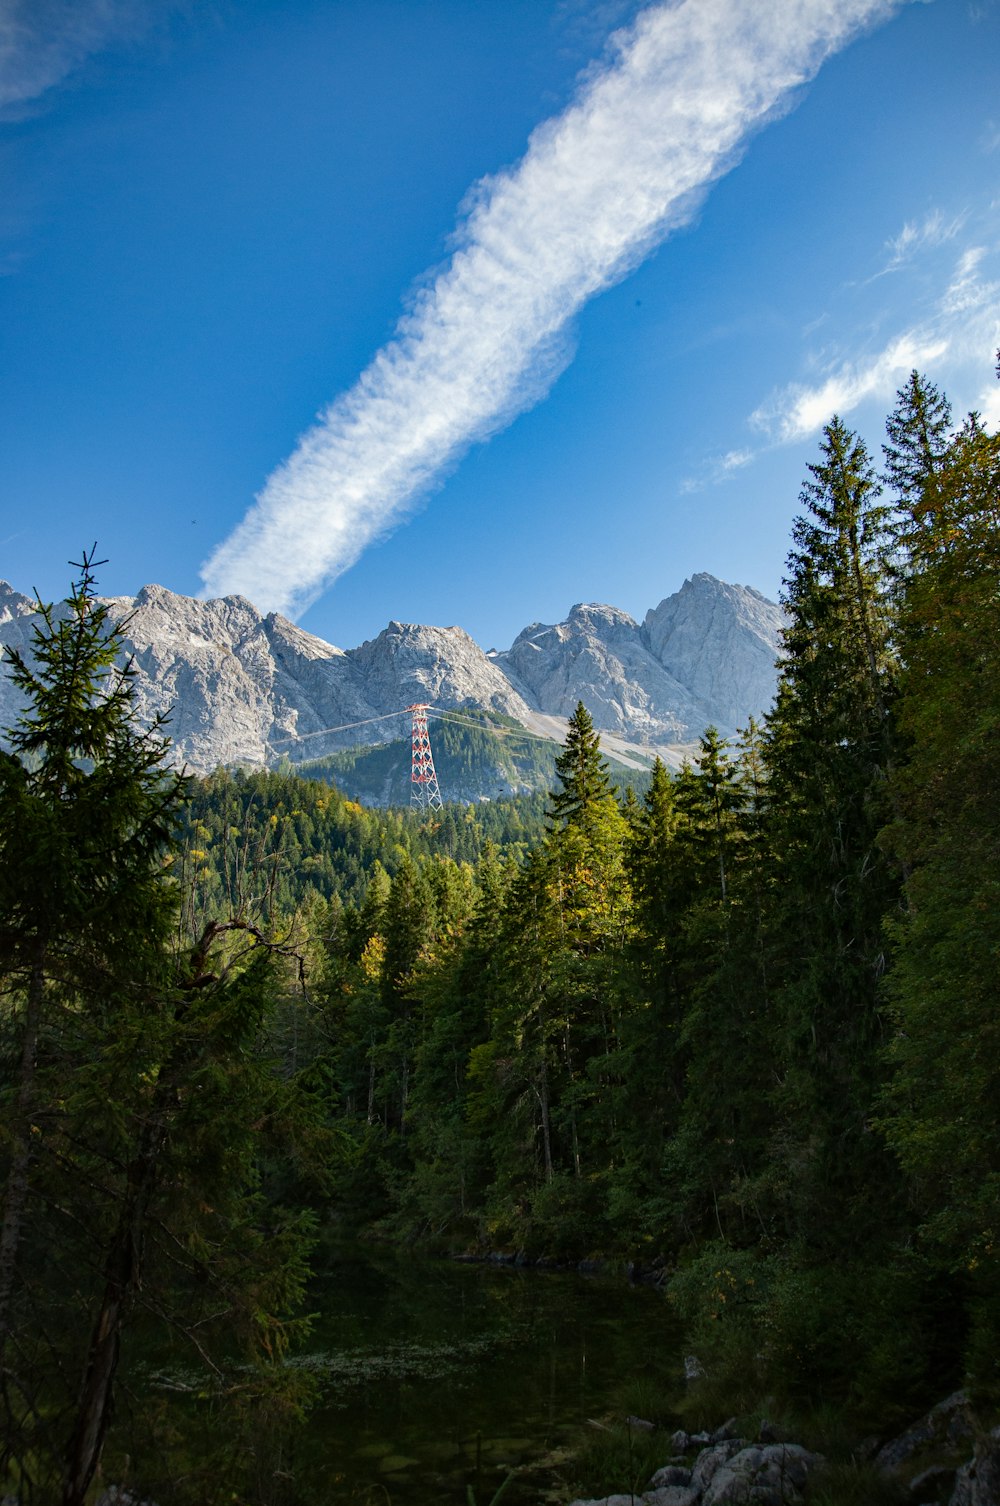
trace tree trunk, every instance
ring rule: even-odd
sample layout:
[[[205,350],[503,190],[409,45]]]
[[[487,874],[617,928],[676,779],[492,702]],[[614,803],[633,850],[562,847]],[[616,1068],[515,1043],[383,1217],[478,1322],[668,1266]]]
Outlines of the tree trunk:
[[[553,1178],[553,1167],[549,1115],[549,1099],[547,1065],[544,1056],[541,1062],[539,1084],[536,1090],[540,1108],[546,1183],[551,1182]]]
[[[40,946],[28,983],[10,1170],[8,1178],[0,1238],[0,1374],[3,1370],[7,1345],[12,1329],[12,1302],[15,1283],[17,1258],[30,1185],[29,1173],[32,1156],[32,1120],[35,1102],[35,1083],[38,1042],[41,1022],[44,982]]]
[[[122,1328],[141,1278],[144,1222],[156,1179],[157,1159],[163,1136],[156,1120],[144,1129],[136,1156],[129,1167],[124,1201],[105,1263],[105,1285],[101,1305],[92,1330],[74,1430],[69,1445],[61,1506],[83,1506],[100,1457],[111,1413],[114,1378],[118,1363]]]

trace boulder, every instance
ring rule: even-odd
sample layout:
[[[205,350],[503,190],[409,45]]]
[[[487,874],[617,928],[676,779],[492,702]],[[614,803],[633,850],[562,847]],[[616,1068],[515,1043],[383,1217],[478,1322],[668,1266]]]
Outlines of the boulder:
[[[955,1486],[948,1506],[997,1506],[1000,1501],[1000,1427],[996,1427],[984,1438],[977,1439],[972,1460],[962,1466],[956,1473]]]
[[[973,1427],[968,1394],[960,1389],[943,1400],[902,1434],[881,1447],[875,1455],[875,1464],[886,1473],[897,1474],[920,1454],[934,1449],[955,1448],[973,1437]]]
[[[908,1496],[918,1506],[924,1503],[940,1500],[943,1496],[945,1489],[951,1490],[954,1486],[957,1472],[955,1465],[935,1464],[923,1470],[908,1483]]]
[[[692,1485],[700,1491],[706,1490],[719,1469],[728,1464],[733,1457],[745,1448],[745,1440],[728,1440],[704,1449],[699,1454],[692,1471]]]
[[[649,1488],[653,1490],[661,1488],[674,1486],[689,1487],[691,1483],[691,1470],[678,1465],[667,1465],[656,1471],[649,1483]]]
[[[798,1445],[776,1444],[762,1447],[752,1446],[743,1448],[720,1467],[716,1468],[702,1498],[702,1506],[742,1506],[746,1503],[753,1503],[757,1506],[793,1506],[801,1500],[801,1494],[811,1469],[821,1462],[821,1458]]]
[[[577,1500],[571,1503],[571,1506],[637,1506],[643,1498],[630,1494],[616,1494],[609,1497],[585,1500]]]

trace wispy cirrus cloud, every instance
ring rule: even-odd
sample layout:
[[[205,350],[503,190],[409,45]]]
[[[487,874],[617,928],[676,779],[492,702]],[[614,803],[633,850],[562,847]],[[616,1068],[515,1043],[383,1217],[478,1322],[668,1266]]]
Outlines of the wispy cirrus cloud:
[[[944,355],[948,347],[947,339],[916,331],[908,331],[896,337],[879,352],[865,360],[843,362],[816,386],[789,384],[751,414],[751,423],[781,444],[803,439],[816,432],[835,414],[845,415],[869,397],[888,397],[898,388],[911,370],[924,368]]]
[[[988,120],[984,128],[980,141],[981,148],[985,154],[989,154],[1000,149],[1000,125],[994,120]]]
[[[899,7],[896,0],[784,0],[780,6],[744,0],[684,0],[650,6],[616,37],[603,64],[587,72],[570,107],[535,131],[518,166],[476,185],[449,266],[417,294],[389,344],[379,352],[353,388],[333,403],[271,476],[245,519],[202,568],[206,593],[242,592],[263,606],[296,614],[399,520],[471,443],[485,439],[544,394],[568,358],[570,321],[591,297],[620,280],[675,228],[689,220],[708,187],[736,161],[751,133],[788,105],[794,92],[864,27],[884,20]]]
[[[895,271],[909,261],[922,250],[939,246],[954,239],[964,226],[967,217],[963,214],[948,219],[936,208],[921,221],[907,221],[898,235],[886,243],[890,256],[884,271]]]
[[[895,334],[877,351],[831,364],[819,382],[811,385],[792,383],[773,394],[751,414],[750,423],[775,443],[795,442],[814,434],[836,413],[844,416],[870,397],[889,403],[912,369],[941,372],[962,367],[981,369],[1000,341],[1000,280],[985,274],[992,257],[988,247],[977,245],[962,250],[931,315],[923,322]],[[993,386],[983,386],[977,399],[980,408],[988,412],[997,399]]]
[[[46,93],[69,77],[89,56],[109,46],[140,37],[169,6],[154,7],[153,0],[2,0],[0,7],[0,121],[18,118]]]
[[[680,490],[682,494],[696,493],[711,485],[720,483],[736,475],[754,460],[756,454],[751,447],[730,450],[722,454],[709,457],[696,474],[683,479],[680,484]]]

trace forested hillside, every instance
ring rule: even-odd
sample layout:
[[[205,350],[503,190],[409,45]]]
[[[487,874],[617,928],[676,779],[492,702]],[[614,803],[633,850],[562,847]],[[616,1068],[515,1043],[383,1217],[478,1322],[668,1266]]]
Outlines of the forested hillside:
[[[709,729],[694,764],[672,780],[660,766],[644,799],[615,799],[587,712],[577,709],[558,768],[544,837],[522,861],[488,850],[474,868],[406,860],[391,879],[377,872],[359,910],[330,911],[315,932],[312,1048],[324,1061],[354,1154],[337,1190],[336,1217],[441,1247],[520,1250],[556,1258],[603,1254],[664,1263],[671,1297],[693,1326],[696,1346],[740,1393],[835,1398],[864,1412],[892,1401],[902,1409],[969,1366],[979,1385],[996,1388],[1000,1279],[995,1243],[1000,1144],[997,1020],[997,725],[1000,709],[998,443],[974,415],[955,428],[945,398],[914,373],[890,419],[882,468],[859,437],[834,419],[803,489],[785,589],[786,654],[775,712],[729,747]]]
[[[498,799],[535,793],[550,787],[557,745],[545,738],[532,734],[509,718],[464,707],[460,712],[435,716],[431,733],[435,766],[444,799],[450,802]],[[298,766],[303,777],[326,779],[354,799],[369,805],[408,804],[410,796],[411,750],[409,739],[346,750]]]
[[[489,842],[513,860],[521,860],[544,834],[545,797],[541,794],[472,805],[447,804],[439,811],[425,813],[404,807],[368,808],[350,799],[324,779],[303,777],[298,771],[220,771],[204,780],[192,781],[179,857],[182,861],[181,884],[193,914],[214,913],[220,908],[288,919],[305,899],[312,897],[358,906],[363,902],[377,868],[393,876],[406,859],[420,863],[437,858],[474,865]]]
[[[1000,440],[973,415],[955,427],[945,398],[914,372],[889,419],[883,458],[834,418],[803,488],[785,585],[786,650],[775,711],[731,746],[708,728],[696,759],[673,779],[659,762],[643,795],[616,791],[586,708],[576,708],[546,802],[497,802],[422,814],[366,810],[326,784],[286,774],[219,775],[189,788],[164,770],[162,743],[130,726],[128,676],[105,683],[114,655],[86,563],[67,618],[47,618],[36,669],[14,664],[29,707],[0,763],[2,1155],[7,1184],[0,1238],[1,1484],[16,1493],[82,1504],[103,1450],[117,1464],[154,1438],[160,1498],[203,1502],[211,1475],[250,1482],[311,1392],[308,1375],[288,1366],[316,1226],[453,1251],[516,1251],[557,1260],[602,1255],[658,1268],[724,1411],[836,1405],[855,1428],[886,1425],[966,1379],[982,1396],[1000,1400],[1000,1025],[997,1018],[1000,746]],[[186,1395],[208,1395],[236,1421],[186,1435],[172,1398],[113,1421],[112,1395],[183,1353]]]

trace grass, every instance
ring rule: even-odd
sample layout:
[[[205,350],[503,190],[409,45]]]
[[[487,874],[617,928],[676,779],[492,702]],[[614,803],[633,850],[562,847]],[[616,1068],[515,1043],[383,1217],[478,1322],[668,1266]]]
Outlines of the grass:
[[[591,1432],[575,1455],[573,1489],[576,1494],[596,1497],[617,1493],[642,1494],[651,1475],[667,1461],[671,1451],[668,1433],[658,1428],[651,1431],[635,1428],[626,1422],[593,1422]]]

